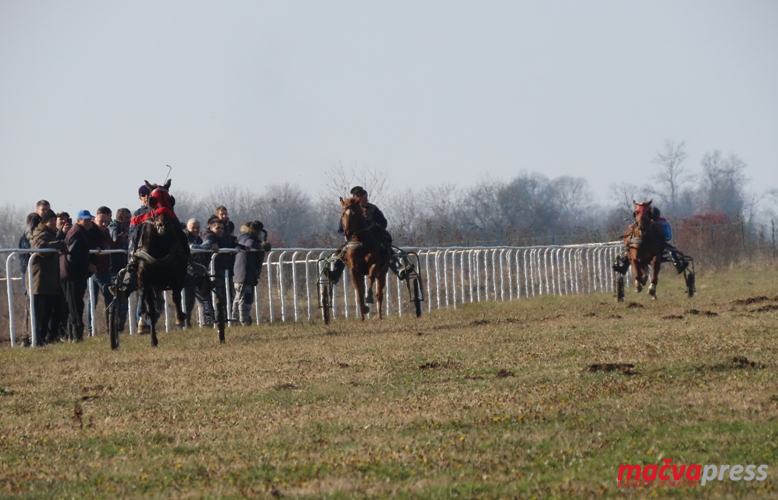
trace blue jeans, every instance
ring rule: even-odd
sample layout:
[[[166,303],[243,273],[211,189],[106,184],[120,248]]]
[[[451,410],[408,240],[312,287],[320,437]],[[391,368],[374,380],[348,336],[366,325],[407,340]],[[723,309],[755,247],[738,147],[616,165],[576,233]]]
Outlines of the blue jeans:
[[[107,306],[113,299],[113,297],[105,285],[109,285],[112,281],[110,271],[96,273],[92,276],[96,312],[100,312],[97,306],[101,294],[103,297],[103,311],[107,313]],[[86,308],[87,326],[88,332],[92,333],[91,299],[91,295],[87,293],[87,303]],[[102,317],[106,317],[104,313]]]

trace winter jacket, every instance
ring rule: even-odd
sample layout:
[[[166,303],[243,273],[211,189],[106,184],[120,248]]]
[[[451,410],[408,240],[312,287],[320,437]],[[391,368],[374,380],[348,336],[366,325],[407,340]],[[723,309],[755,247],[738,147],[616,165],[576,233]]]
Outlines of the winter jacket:
[[[60,256],[60,278],[71,280],[87,280],[92,274],[89,270],[90,264],[95,264],[94,259],[90,257],[89,252],[93,245],[86,229],[79,224],[74,224],[68,233],[65,239],[65,243],[67,247],[67,254]]]
[[[226,231],[220,238],[208,229],[203,233],[203,243],[207,245],[209,249],[214,243],[220,248],[235,248],[235,245],[230,237],[225,237]],[[234,258],[232,254],[221,253],[215,257],[216,274],[223,277],[225,269],[229,271],[231,276],[233,272],[233,268]]]
[[[113,243],[113,248],[127,250],[128,246],[128,239],[129,225],[122,223],[115,219],[109,224],[108,228],[111,239]],[[110,255],[111,265],[111,272],[115,273],[117,272],[126,266],[128,261],[126,253],[115,253]]]
[[[36,255],[32,261],[33,294],[48,295],[58,295],[62,292],[59,277],[59,259],[58,254],[51,252],[47,252]],[[34,231],[32,235],[31,247],[43,249],[56,249],[64,252],[66,249],[65,243],[56,237],[57,230],[51,228],[41,223]]]
[[[96,225],[94,225],[90,231],[90,235],[93,245],[102,250],[109,250],[115,248],[108,229],[103,230]],[[111,271],[111,263],[110,254],[99,254],[95,256],[96,262],[96,273],[106,273]]]
[[[241,227],[241,232],[238,236],[238,247],[242,250],[235,256],[234,273],[233,281],[236,283],[242,283],[253,286],[257,285],[261,270],[261,266],[264,259],[263,245],[259,238],[258,233],[251,231],[249,227],[245,225]],[[249,250],[258,250],[253,252]]]
[[[365,221],[368,226],[374,224],[382,229],[386,229],[388,225],[388,222],[381,210],[376,206],[370,203],[368,203],[365,208]],[[338,232],[342,237],[344,234],[344,229],[342,223],[342,219],[340,219],[339,224]]]
[[[212,243],[204,243],[202,238],[191,233],[187,229],[185,232],[190,250],[210,250],[212,246]],[[192,253],[192,259],[196,262],[204,266],[210,270],[211,253]],[[200,275],[202,274],[202,270],[198,266],[194,266],[195,274]]]

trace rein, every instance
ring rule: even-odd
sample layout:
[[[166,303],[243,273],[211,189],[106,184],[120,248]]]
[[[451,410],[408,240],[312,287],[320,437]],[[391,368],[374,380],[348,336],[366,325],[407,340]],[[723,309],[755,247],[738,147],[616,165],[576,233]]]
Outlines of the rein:
[[[135,254],[138,258],[142,259],[148,263],[152,265],[166,265],[171,263],[175,257],[177,253],[177,248],[173,248],[174,251],[169,252],[163,259],[158,259],[152,256],[147,252],[141,249],[136,250]]]

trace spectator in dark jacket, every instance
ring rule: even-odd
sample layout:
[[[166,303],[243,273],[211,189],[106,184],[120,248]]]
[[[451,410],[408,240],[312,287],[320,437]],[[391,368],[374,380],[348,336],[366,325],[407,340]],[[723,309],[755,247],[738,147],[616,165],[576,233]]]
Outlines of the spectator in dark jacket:
[[[80,210],[78,214],[76,224],[70,229],[64,241],[67,247],[67,254],[60,257],[60,279],[64,281],[64,286],[69,312],[69,317],[75,342],[79,342],[83,340],[84,325],[83,320],[84,296],[87,286],[87,279],[96,271],[96,265],[90,258],[90,248],[92,244],[88,233],[92,226],[94,217],[88,210]]]
[[[191,274],[195,277],[194,284],[184,289],[185,300],[186,322],[187,327],[191,327],[191,314],[194,308],[195,300],[199,303],[203,311],[203,326],[209,327],[213,327],[213,310],[212,301],[209,293],[202,294],[201,289],[202,280],[206,279],[206,272],[209,268],[210,264],[211,253],[192,253],[192,260],[205,268],[195,265],[191,266]],[[213,241],[208,243],[204,243],[200,235],[201,224],[196,218],[192,218],[187,223],[185,232],[191,250],[206,250],[214,253],[218,253],[218,244]]]
[[[208,228],[202,235],[203,244],[208,248],[212,248],[216,247],[218,249],[213,253],[219,253],[218,248],[235,248],[231,246],[223,247],[224,239],[223,240],[224,229],[224,225],[218,217],[212,216],[208,221]],[[224,278],[226,266],[229,262],[226,263],[217,256],[214,262],[215,266],[214,273],[214,293],[218,294],[224,300],[226,300],[226,287]],[[219,314],[218,310],[214,313]]]
[[[61,301],[61,289],[59,277],[59,260],[57,254],[48,252],[34,255],[31,260],[32,276],[33,280],[32,288],[36,325],[36,341],[38,345],[59,341],[59,324]],[[32,235],[31,248],[36,249],[56,249],[63,253],[67,250],[64,241],[57,239],[56,232],[56,214],[50,209],[42,214],[42,221],[34,231]]]
[[[238,247],[241,251],[235,256],[234,275],[234,287],[235,295],[232,307],[232,318],[238,318],[243,326],[248,326],[252,325],[251,307],[254,302],[254,293],[261,271],[261,266],[264,259],[264,250],[268,249],[261,239],[261,232],[264,225],[259,221],[252,221],[242,226],[237,239]]]
[[[59,327],[59,337],[62,339],[67,339],[72,337],[72,329],[70,326],[68,316],[69,315],[64,286],[64,281],[60,280],[60,288]],[[57,221],[56,225],[57,229],[56,235],[58,239],[64,242],[67,234],[72,227],[72,219],[68,212],[62,211],[57,214]]]
[[[95,310],[99,302],[99,296],[103,297],[104,312],[106,328],[108,324],[107,305],[114,299],[107,286],[111,284],[111,254],[99,254],[103,250],[110,250],[116,248],[111,237],[108,227],[112,219],[112,210],[105,206],[101,206],[97,210],[93,225],[90,231],[92,243],[92,249],[98,249],[98,254],[94,256],[96,263],[96,269],[91,279],[93,288],[91,292],[87,294],[87,330],[92,334],[92,311],[91,296],[95,296]]]

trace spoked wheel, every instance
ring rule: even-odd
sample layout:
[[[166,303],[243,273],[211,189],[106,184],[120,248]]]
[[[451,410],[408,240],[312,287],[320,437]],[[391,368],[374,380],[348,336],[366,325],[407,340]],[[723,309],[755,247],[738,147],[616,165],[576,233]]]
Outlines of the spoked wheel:
[[[623,302],[625,295],[625,280],[624,275],[617,273],[615,280],[615,287],[617,302]]]
[[[319,286],[321,306],[322,308],[322,313],[325,324],[330,324],[332,312],[332,305],[331,288],[328,282],[322,282]]]
[[[688,274],[684,271],[685,277],[687,294],[689,298],[693,297],[695,292],[695,276],[694,272],[689,271]]]
[[[412,290],[412,301],[414,302],[414,306],[416,317],[421,317],[422,313],[422,302],[423,298],[421,290],[421,286],[418,277],[411,278],[412,284],[411,286]]]
[[[114,298],[109,305],[107,313],[111,350],[116,350],[120,347],[119,330],[119,320],[117,298]]]

